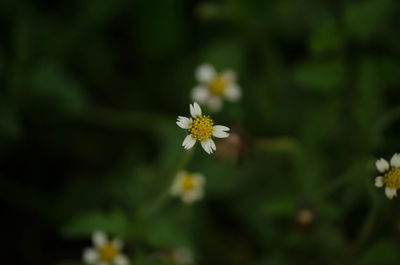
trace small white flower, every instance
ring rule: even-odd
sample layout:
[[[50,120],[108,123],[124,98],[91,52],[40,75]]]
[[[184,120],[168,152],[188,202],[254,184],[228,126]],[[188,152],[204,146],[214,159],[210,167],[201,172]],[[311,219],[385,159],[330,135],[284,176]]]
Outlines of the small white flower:
[[[236,82],[236,76],[235,72],[231,70],[227,70],[218,75],[213,66],[209,64],[203,64],[198,67],[195,72],[195,76],[197,80],[200,84],[192,89],[192,99],[202,104],[207,105],[210,110],[215,112],[220,110],[223,104],[224,99],[234,102],[240,99],[241,95],[241,89]]]
[[[375,187],[382,187],[386,184],[385,191],[386,196],[390,199],[393,199],[393,197],[397,196],[397,191],[400,187],[400,154],[394,154],[391,159],[389,164],[385,159],[381,158],[376,161],[376,165],[377,169],[382,175],[375,178]]]
[[[205,180],[202,174],[196,173],[189,173],[184,171],[180,171],[177,175],[170,189],[171,195],[176,196],[180,196],[183,202],[189,204],[201,199],[203,196],[203,192]]]
[[[129,259],[125,255],[120,252],[123,246],[123,242],[116,238],[109,242],[107,235],[102,231],[95,231],[92,236],[92,240],[94,247],[86,248],[83,253],[83,261],[88,264],[101,265],[129,265]]]
[[[192,118],[190,118],[179,116],[177,120],[177,125],[183,129],[187,130],[189,134],[184,140],[182,146],[187,150],[193,147],[198,139],[201,143],[201,145],[205,151],[209,154],[216,150],[215,144],[211,137],[213,136],[219,138],[225,138],[229,136],[229,133],[226,132],[230,130],[228,127],[219,125],[213,125],[213,121],[211,120],[209,116],[202,115],[202,112],[200,107],[195,101],[192,106],[190,103],[190,111]]]

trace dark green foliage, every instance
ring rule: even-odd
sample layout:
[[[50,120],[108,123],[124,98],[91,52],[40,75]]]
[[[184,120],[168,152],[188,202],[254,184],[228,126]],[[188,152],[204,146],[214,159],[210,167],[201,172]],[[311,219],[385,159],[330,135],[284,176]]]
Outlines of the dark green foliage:
[[[399,199],[387,200],[382,189],[374,188],[375,158],[389,158],[400,150],[400,5],[396,0],[334,1],[300,0],[237,0],[205,1],[179,0],[53,1],[3,0],[0,4],[0,202],[2,206],[3,238],[8,248],[2,260],[4,264],[35,264],[79,265],[83,248],[91,245],[90,236],[94,230],[101,229],[126,241],[124,251],[135,265],[171,265],[172,261],[155,259],[153,254],[184,246],[191,249],[198,265],[373,264],[400,264],[399,227]],[[204,199],[188,207],[166,193],[178,167],[187,152],[181,146],[185,133],[175,125],[176,116],[189,114],[190,92],[195,85],[194,70],[202,62],[210,62],[220,70],[229,68],[237,71],[244,96],[239,103],[226,103],[220,113],[212,115],[216,123],[229,126],[240,135],[240,150],[228,144],[228,152],[238,152],[228,158],[222,154],[208,155],[198,145],[186,169],[204,174],[207,180]],[[299,214],[306,209],[313,214],[310,222],[299,221]]]

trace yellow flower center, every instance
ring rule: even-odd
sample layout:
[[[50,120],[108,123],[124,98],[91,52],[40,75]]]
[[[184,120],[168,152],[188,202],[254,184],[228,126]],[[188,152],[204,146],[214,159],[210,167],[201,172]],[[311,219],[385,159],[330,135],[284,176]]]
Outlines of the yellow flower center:
[[[99,251],[99,255],[101,260],[105,262],[112,262],[119,252],[111,243],[108,243],[100,248]]]
[[[221,76],[217,76],[209,85],[210,92],[215,95],[219,96],[223,96],[227,85],[226,79],[225,81]]]
[[[384,181],[387,187],[391,188],[398,189],[400,188],[400,169],[392,167],[384,174]]]
[[[183,180],[182,183],[182,189],[186,191],[190,191],[190,190],[194,189],[195,186],[192,175],[188,174],[187,174]]]
[[[210,139],[214,132],[213,123],[213,122],[209,117],[205,116],[198,116],[190,123],[189,132],[193,138],[200,141],[204,141]]]

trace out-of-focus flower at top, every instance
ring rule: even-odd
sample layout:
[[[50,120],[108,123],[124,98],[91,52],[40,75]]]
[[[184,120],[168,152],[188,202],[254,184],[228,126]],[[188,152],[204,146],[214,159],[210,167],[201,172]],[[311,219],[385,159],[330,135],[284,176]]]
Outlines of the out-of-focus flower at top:
[[[397,196],[397,191],[400,187],[400,154],[394,154],[391,159],[389,164],[386,160],[382,158],[377,160],[376,165],[377,169],[382,175],[375,178],[375,187],[383,187],[385,184],[385,193],[388,198],[392,200],[394,196]]]
[[[190,118],[179,116],[176,122],[178,126],[188,131],[189,135],[184,139],[182,146],[187,150],[191,148],[195,145],[197,139],[199,140],[204,150],[209,154],[216,150],[216,146],[213,140],[212,141],[212,136],[219,138],[225,138],[229,136],[229,133],[226,132],[230,130],[228,127],[219,125],[213,125],[213,120],[208,116],[202,115],[202,111],[199,105],[195,101],[192,106],[190,103],[190,111],[192,118]]]
[[[171,195],[176,196],[180,196],[183,202],[189,204],[201,199],[203,197],[204,191],[203,193],[204,188],[205,180],[202,174],[196,173],[191,173],[184,171],[180,171],[177,175],[170,189]]]
[[[95,231],[92,236],[92,240],[94,247],[86,248],[83,253],[83,258],[84,262],[88,264],[101,265],[129,265],[129,259],[125,255],[120,252],[123,246],[123,242],[116,238],[109,242],[107,235],[102,231]]]
[[[227,70],[221,73],[217,73],[213,66],[209,64],[203,64],[198,67],[195,72],[195,76],[200,85],[193,88],[192,93],[192,99],[202,105],[206,105],[210,110],[214,112],[218,111],[222,108],[223,104],[223,100],[226,100],[234,102],[240,99],[241,95],[241,90],[239,86],[236,82],[236,73],[232,70]]]

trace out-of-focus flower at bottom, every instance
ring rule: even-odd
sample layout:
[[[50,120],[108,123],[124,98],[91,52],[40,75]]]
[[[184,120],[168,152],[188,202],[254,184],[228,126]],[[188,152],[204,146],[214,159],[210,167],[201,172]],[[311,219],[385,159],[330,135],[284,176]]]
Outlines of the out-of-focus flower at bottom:
[[[102,231],[95,231],[92,236],[92,240],[94,247],[86,248],[83,253],[83,261],[88,264],[101,265],[129,265],[129,259],[125,255],[120,252],[123,246],[123,242],[116,238],[109,242],[107,235]]]
[[[180,196],[183,202],[189,204],[201,199],[203,196],[203,192],[205,180],[202,174],[196,173],[191,173],[184,171],[180,171],[177,175],[170,189],[170,193],[174,196]]]

